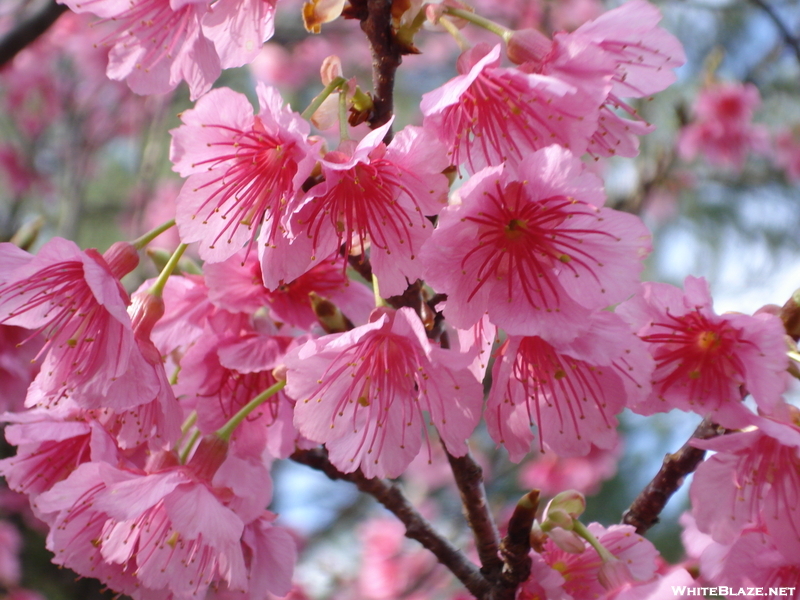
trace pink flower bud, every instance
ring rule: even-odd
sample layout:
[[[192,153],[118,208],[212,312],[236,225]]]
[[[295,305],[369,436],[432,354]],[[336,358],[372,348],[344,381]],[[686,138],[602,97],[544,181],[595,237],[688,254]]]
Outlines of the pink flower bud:
[[[164,315],[165,307],[163,298],[145,291],[135,293],[131,298],[132,303],[128,311],[131,317],[134,332],[137,337],[150,340],[153,327],[161,318]]]
[[[533,63],[538,66],[543,62],[546,57],[552,50],[553,43],[548,37],[537,30],[533,29],[523,29],[514,31],[508,42],[506,52],[509,59],[516,64],[529,63]]]
[[[134,245],[128,242],[116,242],[102,255],[109,266],[112,272],[116,278],[120,279],[125,275],[131,272],[138,266],[139,262],[138,252]]]
[[[211,481],[219,468],[227,457],[228,443],[213,433],[202,438],[194,454],[187,465],[200,479],[207,481]]]

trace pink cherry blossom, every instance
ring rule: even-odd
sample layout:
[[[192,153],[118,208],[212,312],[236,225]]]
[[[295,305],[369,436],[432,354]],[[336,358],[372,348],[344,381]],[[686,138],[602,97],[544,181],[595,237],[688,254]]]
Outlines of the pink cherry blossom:
[[[716,421],[734,427],[742,426],[742,385],[753,395],[760,409],[770,413],[779,405],[786,383],[783,373],[788,365],[783,326],[777,317],[767,314],[752,316],[738,314],[716,315],[712,308],[712,300],[705,280],[687,276],[684,292],[668,284],[646,283],[639,294],[617,307],[617,312],[631,324],[641,339],[647,342],[656,362],[652,393],[644,402],[630,407],[641,414],[663,412],[676,408],[693,411],[702,415],[713,414]]]
[[[405,527],[397,519],[384,517],[370,519],[359,528],[359,536],[362,542],[362,559],[357,582],[360,595],[364,600],[392,600],[405,597],[416,587],[421,577],[426,579],[426,590],[436,585],[435,576],[430,572],[436,569],[437,565],[433,555],[418,548],[409,548],[405,534]]]
[[[223,338],[207,331],[181,358],[181,371],[176,393],[182,396],[182,404],[196,411],[198,416],[197,425],[202,433],[212,433],[221,427],[252,399],[276,383],[272,371],[280,363],[293,339],[249,332]],[[272,456],[285,458],[294,450],[297,433],[292,424],[293,402],[281,391],[272,397],[248,417],[233,434],[232,447],[245,446],[250,453],[258,457],[266,447]]]
[[[560,79],[543,75],[525,73],[517,68],[499,68],[500,45],[490,48],[483,43],[461,55],[458,64],[460,75],[439,88],[424,95],[421,104],[426,129],[431,129],[447,146],[450,162],[455,165],[465,165],[474,172],[488,165],[519,162],[530,152],[557,143],[580,155],[586,150],[589,138],[597,128],[598,108],[606,97],[610,84],[601,77],[595,85],[587,85],[580,89]]]
[[[761,104],[758,90],[754,85],[731,82],[712,85],[699,93],[694,106],[695,120],[682,131],[678,144],[678,151],[682,158],[689,160],[700,155],[711,164],[741,169],[750,151],[762,153],[767,152],[767,133],[765,127],[752,124],[753,111]]]
[[[11,522],[0,519],[0,585],[6,588],[18,585],[21,577],[21,567],[19,554],[22,547],[22,538],[18,530]]]
[[[168,355],[176,351],[184,350],[193,343],[202,335],[207,321],[215,313],[215,308],[208,298],[209,291],[202,276],[186,274],[182,276],[170,276],[164,287],[163,296],[165,304],[165,314],[153,327],[151,338],[163,355]],[[155,282],[147,281],[142,287],[150,287]]]
[[[312,307],[309,296],[313,293],[334,303],[355,324],[365,323],[374,307],[374,294],[367,286],[351,281],[342,268],[335,260],[322,261],[310,270],[291,281],[283,283],[273,291],[267,290],[262,281],[261,265],[257,257],[242,250],[224,262],[203,265],[209,292],[209,298],[214,305],[231,312],[243,312],[254,313],[262,307],[269,307],[272,320],[308,331],[320,323]]]
[[[617,8],[606,12],[597,18],[582,25],[571,34],[557,34],[554,39],[563,43],[568,39],[572,43],[590,43],[598,47],[604,55],[615,63],[613,96],[625,98],[642,98],[666,89],[677,79],[673,69],[682,66],[686,59],[681,43],[675,36],[657,25],[662,18],[659,9],[645,0],[630,0]]]
[[[54,237],[34,257],[10,244],[0,245],[0,322],[43,331],[47,340],[42,352],[48,352],[26,405],[55,403],[71,395],[85,408],[105,407],[120,411],[149,402],[157,395],[160,385],[136,342],[130,319],[126,311],[128,298],[118,279],[134,268],[139,260],[131,244],[114,245],[103,257],[94,249],[82,251],[72,242]]]
[[[379,281],[381,293],[386,297],[403,293],[409,284],[420,276],[422,267],[415,258],[424,242],[430,237],[433,227],[426,217],[438,214],[446,202],[448,182],[442,171],[448,166],[443,147],[426,131],[417,127],[408,127],[399,132],[387,147],[382,141],[390,126],[390,122],[366,135],[357,145],[345,142],[335,151],[329,152],[321,162],[324,181],[310,189],[291,219],[292,247],[288,252],[302,255],[306,266],[300,271],[279,271],[275,266],[278,250],[263,253],[262,264],[266,286],[273,287],[278,278],[289,281],[310,268],[320,259],[334,255],[343,244],[346,256],[369,245],[372,269]]]
[[[65,479],[82,464],[91,460],[109,460],[116,463],[116,446],[106,430],[86,412],[73,405],[60,406],[55,409],[34,409],[18,414],[3,414],[3,420],[9,423],[4,430],[8,442],[17,447],[17,455],[0,461],[0,473],[5,477],[9,487],[18,492],[34,497],[49,489],[56,483]]]
[[[160,94],[172,90],[183,80],[187,80],[193,100],[208,91],[221,72],[220,61],[213,44],[203,33],[201,22],[208,9],[206,2],[181,2],[171,3],[167,0],[139,0],[133,3],[115,0],[64,1],[75,12],[89,12],[119,24],[117,31],[103,41],[112,47],[107,73],[110,79],[119,81],[126,80],[131,89],[138,94]]]
[[[0,390],[4,390],[0,396],[0,412],[21,410],[23,406],[28,387],[34,378],[38,370],[38,366],[33,360],[39,352],[44,341],[40,338],[30,339],[30,335],[24,328],[0,325]]]
[[[599,575],[604,564],[596,550],[587,545],[585,550],[578,554],[569,553],[559,548],[552,540],[548,539],[541,554],[533,553],[532,578],[521,586],[522,593],[519,597],[526,600],[530,599],[545,598],[549,600],[590,600],[604,596],[607,590],[600,582]],[[610,553],[624,565],[633,581],[646,582],[656,575],[656,560],[659,555],[652,543],[637,534],[632,526],[624,525],[615,525],[605,528],[596,523],[590,523],[587,528]]]
[[[531,429],[535,424],[538,430],[540,451],[546,447],[561,456],[587,455],[593,445],[602,448],[612,448],[616,442],[616,415],[624,409],[627,402],[635,403],[649,394],[649,377],[653,367],[644,345],[630,331],[622,320],[607,312],[592,314],[588,330],[572,343],[555,346],[539,337],[524,337],[510,336],[501,348],[494,366],[491,389],[486,406],[486,419],[490,435],[496,442],[505,446],[512,461],[518,462],[527,455],[535,437]]]
[[[541,454],[537,453],[533,459],[522,463],[518,476],[520,489],[539,489],[544,496],[552,496],[564,490],[574,489],[586,495],[594,495],[599,491],[602,483],[616,475],[618,463],[622,453],[622,444],[620,440],[610,449],[600,449],[593,445],[588,454],[582,457],[561,457],[552,452]]]
[[[449,294],[444,313],[451,325],[465,329],[473,325],[487,312],[492,323],[515,335],[541,336],[551,341],[573,339],[583,327],[589,312],[622,300],[637,289],[643,258],[650,251],[649,235],[643,224],[635,217],[602,207],[605,199],[600,180],[585,169],[580,161],[562,147],[550,146],[523,159],[517,170],[504,166],[488,168],[473,176],[459,191],[459,202],[442,211],[436,231],[424,248],[421,257],[426,267],[425,278],[437,291]]]
[[[764,529],[759,527],[747,527],[730,545],[714,544],[707,548],[701,557],[700,574],[713,585],[724,585],[735,590],[757,587],[770,588],[794,588],[789,597],[797,599],[800,594],[800,562],[794,553],[782,553],[776,547],[774,541]]]
[[[774,145],[774,159],[776,164],[781,168],[785,170],[787,178],[792,182],[796,182],[800,181],[800,129],[796,125],[792,130],[780,132],[775,136]]]
[[[277,0],[237,0],[233,2],[216,2],[211,5],[202,22],[202,29],[205,36],[212,41],[219,58],[222,69],[244,66],[253,61],[259,55],[263,43],[272,37],[274,32],[274,19]]]
[[[462,457],[467,451],[466,441],[479,420],[482,397],[481,385],[469,371],[467,360],[460,354],[431,346],[420,320],[410,308],[402,308],[395,312],[387,309],[376,310],[370,323],[344,333],[329,335],[309,342],[287,355],[287,392],[296,399],[295,426],[309,439],[326,444],[332,463],[344,472],[352,472],[360,467],[367,477],[398,477],[419,452],[423,440],[420,431],[424,426],[422,411],[427,411],[450,453]]]
[[[175,170],[187,179],[177,200],[177,222],[182,242],[199,242],[200,257],[209,262],[220,262],[233,255],[245,245],[250,249],[260,234],[260,245],[272,246],[282,243],[284,211],[311,172],[315,161],[314,148],[307,140],[309,124],[283,105],[276,89],[260,84],[257,89],[261,111],[254,117],[252,106],[245,96],[226,88],[218,88],[200,99],[194,108],[182,113],[183,126],[171,131],[173,138],[170,154]],[[268,281],[269,288],[273,288],[278,284]]]
[[[82,465],[68,478],[37,498],[36,506],[52,523],[47,546],[56,553],[55,561],[86,575],[97,577],[116,590],[129,594],[141,588],[139,597],[150,598],[169,592],[177,599],[204,593],[210,586],[223,585],[232,590],[248,592],[251,580],[262,585],[251,597],[263,599],[268,591],[280,594],[289,591],[294,549],[287,535],[270,536],[271,516],[262,509],[269,500],[270,487],[267,470],[261,464],[238,460],[235,468],[224,468],[231,459],[218,444],[202,442],[187,466],[175,465],[175,457],[155,455],[150,463],[161,465],[150,473],[118,469],[108,464],[92,462]],[[259,573],[248,571],[271,566],[280,567]]]
[[[758,429],[736,433],[712,440],[692,442],[696,447],[715,451],[715,454],[702,463],[695,473],[690,492],[697,527],[721,544],[731,544],[743,529],[750,525],[763,525],[771,536],[775,545],[787,556],[800,556],[800,519],[797,515],[796,507],[800,498],[800,481],[798,475],[800,464],[800,428],[793,423],[754,416],[752,418]]]
[[[603,600],[662,600],[666,598],[675,598],[679,590],[683,590],[682,595],[687,596],[692,593],[702,597],[699,584],[691,573],[684,568],[676,567],[665,573],[658,573],[655,579],[644,583],[638,582],[629,583],[613,591],[602,597]],[[697,592],[690,591],[698,588]]]
[[[592,81],[601,81],[605,75],[612,84],[606,88],[607,96],[600,101],[602,105],[597,123],[597,130],[592,134],[588,149],[595,156],[621,156],[632,157],[638,155],[638,137],[652,131],[654,127],[642,120],[634,109],[620,98],[642,98],[663,90],[675,81],[673,69],[685,63],[685,55],[680,43],[673,35],[657,26],[661,18],[659,9],[643,0],[632,0],[592,21],[585,23],[572,33],[557,33],[551,41],[536,30],[515,31],[509,42],[509,55],[515,62],[524,63],[523,68],[568,82],[580,89],[586,89]],[[634,120],[623,118],[611,108],[626,112]]]
[[[141,289],[132,295],[132,303],[129,309],[135,340],[141,353],[149,367],[149,371],[140,375],[158,382],[158,390],[150,400],[143,398],[140,404],[126,411],[114,411],[113,418],[116,436],[121,448],[131,448],[143,443],[148,443],[153,451],[173,444],[178,438],[181,432],[182,413],[165,370],[165,362],[151,338],[153,327],[164,314],[165,310],[163,299],[150,293],[148,290]],[[110,410],[105,413],[110,416]]]

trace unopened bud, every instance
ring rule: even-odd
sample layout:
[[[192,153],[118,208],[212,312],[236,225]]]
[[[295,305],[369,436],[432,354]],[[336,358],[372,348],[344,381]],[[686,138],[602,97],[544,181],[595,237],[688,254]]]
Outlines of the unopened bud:
[[[28,250],[33,246],[44,223],[44,218],[40,216],[24,224],[15,232],[9,242],[24,250]]]
[[[103,254],[103,258],[110,268],[115,277],[119,279],[131,272],[139,265],[139,256],[136,248],[132,243],[120,241],[115,243]]]
[[[314,292],[309,292],[309,299],[313,310],[324,330],[328,333],[339,333],[352,329],[353,325],[340,310],[337,306],[330,301],[320,296]]]
[[[178,466],[180,462],[178,457],[174,450],[161,450],[151,454],[146,461],[145,471],[149,473],[155,473]]]
[[[227,457],[228,447],[228,443],[215,434],[209,434],[202,437],[192,457],[189,461],[187,465],[201,480],[211,481],[219,468],[223,463]]]
[[[779,315],[789,336],[796,340],[800,339],[800,288],[792,294],[792,296],[780,310]]]
[[[320,69],[321,80],[323,85],[327,86],[337,78],[339,77],[343,77],[343,72],[340,58],[335,55],[330,55],[324,59]]]
[[[302,14],[305,28],[309,32],[317,34],[321,32],[321,25],[332,21],[340,16],[344,7],[345,0],[309,0],[303,5]]]
[[[131,304],[128,309],[134,331],[136,336],[145,339],[150,339],[153,327],[163,316],[165,312],[165,306],[163,298],[150,293],[146,291],[140,291],[132,295],[131,300]]]
[[[586,501],[583,494],[575,490],[567,490],[556,495],[548,504],[546,511],[556,509],[564,511],[573,518],[578,518],[582,515],[586,508]]]
[[[547,36],[535,29],[521,29],[513,32],[508,40],[507,47],[507,55],[510,60],[516,64],[528,63],[532,63],[538,67],[544,59],[552,50],[552,42]]]
[[[273,378],[277,381],[286,381],[286,376],[288,369],[285,364],[280,364],[272,370],[272,374]]]
[[[545,512],[546,517],[542,525],[545,531],[549,531],[555,528],[561,528],[567,530],[573,530],[573,519],[565,510],[548,508]]]

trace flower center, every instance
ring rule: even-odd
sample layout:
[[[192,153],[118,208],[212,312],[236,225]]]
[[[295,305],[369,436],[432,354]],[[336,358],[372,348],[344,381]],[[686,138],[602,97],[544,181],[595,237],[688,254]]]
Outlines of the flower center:
[[[703,331],[697,338],[696,344],[699,349],[705,351],[710,351],[715,350],[720,347],[721,343],[720,335],[716,332],[712,331]]]
[[[514,218],[504,228],[505,235],[508,240],[515,240],[521,238],[527,230],[527,222],[526,220]]]

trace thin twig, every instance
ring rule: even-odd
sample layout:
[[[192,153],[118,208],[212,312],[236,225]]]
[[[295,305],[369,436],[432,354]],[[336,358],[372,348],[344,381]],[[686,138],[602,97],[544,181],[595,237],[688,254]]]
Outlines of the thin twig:
[[[397,517],[406,527],[406,536],[419,542],[436,556],[438,560],[452,572],[476,598],[486,599],[490,598],[491,586],[475,565],[470,562],[462,552],[434,530],[428,521],[416,511],[396,484],[377,478],[367,479],[360,470],[350,473],[342,473],[330,462],[325,451],[320,449],[314,450],[297,450],[291,456],[292,460],[320,471],[333,480],[342,480],[351,482],[362,492],[373,497]]]
[[[792,48],[797,59],[800,63],[800,41],[788,28],[782,21],[779,16],[772,7],[762,0],[749,0],[755,5],[765,12],[779,30],[784,40],[784,42]]]
[[[481,572],[491,581],[497,580],[503,568],[503,562],[499,554],[499,533],[489,510],[481,468],[469,453],[462,457],[454,457],[445,449],[456,482],[459,490],[467,521],[474,534],[478,554],[482,565]]]
[[[64,5],[57,4],[54,0],[50,0],[40,11],[29,18],[21,22],[4,36],[0,41],[0,68],[11,61],[19,52],[32,43],[48,29],[68,7]]]
[[[684,478],[695,470],[702,461],[706,451],[690,446],[692,439],[710,439],[724,434],[728,431],[707,418],[700,423],[688,441],[675,453],[666,455],[661,468],[653,479],[642,491],[623,515],[622,523],[635,526],[637,534],[642,535],[659,521],[659,515],[669,499],[683,483]]]

